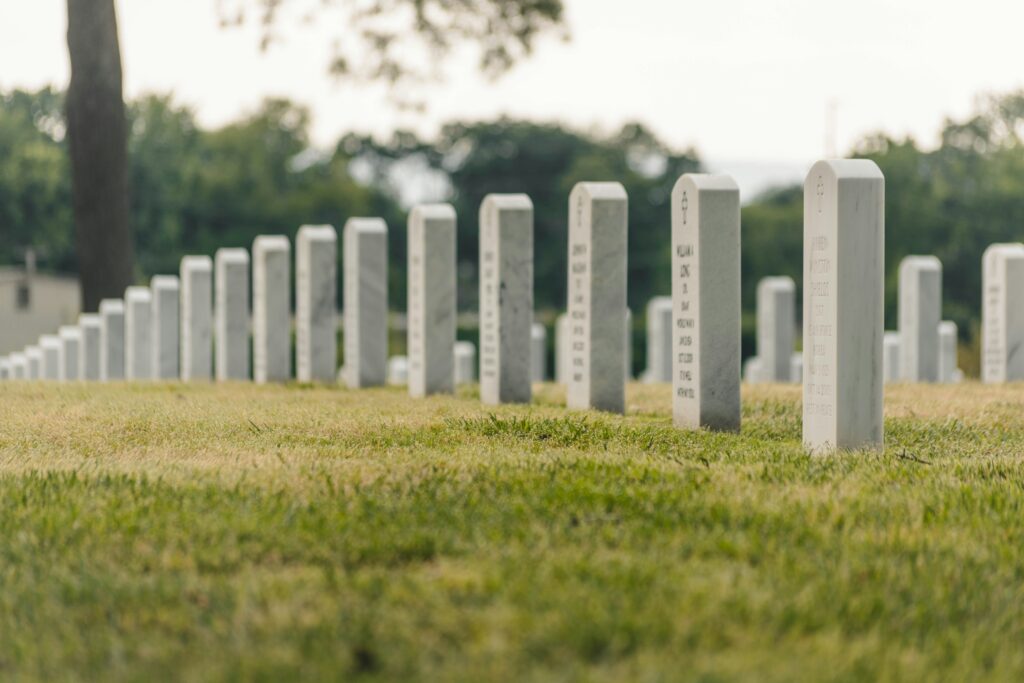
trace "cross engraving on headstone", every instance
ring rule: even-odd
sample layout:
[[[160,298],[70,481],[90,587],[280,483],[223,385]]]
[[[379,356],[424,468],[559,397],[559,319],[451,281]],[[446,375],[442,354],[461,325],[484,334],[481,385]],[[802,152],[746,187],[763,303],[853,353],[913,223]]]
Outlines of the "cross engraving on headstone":
[[[673,190],[672,233],[673,252],[672,273],[672,331],[667,371],[673,384],[673,421],[676,426],[689,429],[705,428],[736,431],[740,424],[740,230],[740,204],[738,187],[730,177],[722,175],[687,174],[679,179]],[[694,221],[689,221],[690,191],[693,195]],[[649,374],[659,369],[649,360]],[[651,344],[648,355],[650,360],[656,350]]]
[[[819,176],[818,179],[816,190],[818,201],[818,213],[822,213],[823,208],[822,204],[824,193],[824,184],[821,176]]]

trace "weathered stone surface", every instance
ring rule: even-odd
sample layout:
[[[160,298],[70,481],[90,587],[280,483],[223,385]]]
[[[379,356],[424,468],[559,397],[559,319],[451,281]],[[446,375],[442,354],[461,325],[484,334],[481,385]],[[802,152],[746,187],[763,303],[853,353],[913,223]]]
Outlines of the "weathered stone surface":
[[[531,328],[531,378],[533,382],[543,382],[547,380],[547,331],[544,325],[540,323],[534,323]]]
[[[253,243],[253,372],[255,383],[287,382],[291,377],[291,248],[287,236],[258,236]]]
[[[80,377],[80,358],[82,338],[82,330],[76,326],[62,326],[58,332],[62,347],[61,352],[58,379],[63,382],[79,381]]]
[[[456,326],[456,217],[454,209],[449,205],[422,205],[414,208],[409,217],[408,228],[408,286],[407,291],[408,313],[409,393],[415,398],[437,393],[452,393],[454,386],[454,359],[453,354]]]
[[[464,341],[457,341],[453,348],[453,360],[456,385],[472,384],[476,379],[476,368],[477,364],[476,353],[476,348],[473,343]]]
[[[883,406],[882,341],[884,326],[884,177],[875,163],[866,160],[834,160],[815,163],[804,184],[804,204],[803,409],[803,442],[813,454],[864,448],[880,448],[883,443]]]
[[[1024,380],[1024,243],[994,244],[987,248],[983,256],[982,334],[981,370],[982,381],[991,384],[1020,381]]]
[[[296,368],[298,381],[332,383],[336,382],[337,360],[337,234],[335,228],[329,225],[311,226],[301,226],[296,239]]]
[[[730,176],[686,174],[676,183],[672,198],[672,256],[671,355],[660,362],[667,363],[673,384],[673,412],[675,425],[682,427],[738,431],[740,427],[740,332],[741,314],[740,287],[740,203],[738,187]]]
[[[899,330],[901,338],[901,351],[900,368],[903,379],[909,382],[936,382],[938,378],[938,325],[941,317],[942,291],[942,265],[935,256],[907,256],[901,262],[899,272]]]
[[[627,331],[626,322],[628,199],[624,188],[618,183],[578,183],[572,192],[569,205],[569,310],[572,365],[569,380],[567,405],[574,409],[593,409],[622,413],[625,407],[625,382],[627,371]]]
[[[125,378],[130,381],[148,380],[152,378],[152,342],[151,338],[152,328],[152,295],[148,287],[128,287],[125,291],[124,303],[125,309]]]
[[[480,389],[482,402],[491,405],[512,402],[528,402],[532,399],[531,344],[533,312],[533,205],[528,196],[521,194],[490,194],[484,200],[480,209],[479,263],[480,273],[479,294],[480,312]]]
[[[180,350],[181,380],[186,381],[210,381],[213,375],[213,261],[207,256],[187,256],[182,259],[180,269],[181,295],[180,308]]]
[[[101,377],[101,353],[102,349],[101,334],[101,317],[97,314],[81,314],[78,321],[82,336],[80,347],[79,360],[80,379],[84,381],[99,381]]]
[[[344,250],[344,331],[345,383],[352,388],[380,386],[386,382],[388,355],[388,227],[380,218],[354,218],[347,221],[343,230]]]
[[[180,376],[180,336],[179,332],[180,318],[180,282],[177,276],[158,275],[151,279],[150,287],[152,295],[151,328],[151,352],[152,378],[158,380],[177,380]]]
[[[673,333],[673,307],[672,296],[659,296],[651,299],[648,303],[646,310],[646,340],[647,368],[643,376],[643,380],[648,383],[664,383],[672,381]]]
[[[760,381],[772,383],[790,381],[790,359],[795,348],[795,296],[796,290],[794,280],[787,276],[764,277],[759,283],[757,290],[757,355],[761,360]]]
[[[101,301],[99,308],[99,314],[101,322],[101,340],[100,377],[102,381],[117,381],[125,379],[125,307],[122,299],[106,299]]]
[[[220,249],[215,254],[215,373],[218,381],[244,381],[250,379],[249,295],[249,253],[244,249]]]

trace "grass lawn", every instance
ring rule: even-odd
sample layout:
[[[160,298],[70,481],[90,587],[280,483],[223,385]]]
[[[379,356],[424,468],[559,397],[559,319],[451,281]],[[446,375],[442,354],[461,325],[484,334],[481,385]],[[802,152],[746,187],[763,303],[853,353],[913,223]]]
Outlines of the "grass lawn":
[[[798,387],[745,389],[742,435],[680,432],[670,425],[668,387],[631,386],[626,417],[565,411],[559,388],[544,386],[531,407],[482,408],[472,388],[455,397],[412,401],[402,391],[163,385],[60,386],[0,384],[0,681],[297,680],[550,681],[792,681],[1023,680],[1024,667],[1024,387],[897,387],[887,392],[887,451],[811,459],[801,452]]]

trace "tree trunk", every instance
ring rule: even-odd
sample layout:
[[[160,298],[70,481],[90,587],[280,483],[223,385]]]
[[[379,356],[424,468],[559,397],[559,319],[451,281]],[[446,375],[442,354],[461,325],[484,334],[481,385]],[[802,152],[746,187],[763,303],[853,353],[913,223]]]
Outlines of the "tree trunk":
[[[122,90],[122,72],[114,0],[67,0],[68,16],[68,43],[71,67],[71,79],[67,97],[67,124],[72,176],[73,202],[77,258],[82,289],[83,311],[96,311],[101,299],[122,297],[125,287],[133,283],[134,259],[133,237],[129,224],[129,215],[126,116]]]

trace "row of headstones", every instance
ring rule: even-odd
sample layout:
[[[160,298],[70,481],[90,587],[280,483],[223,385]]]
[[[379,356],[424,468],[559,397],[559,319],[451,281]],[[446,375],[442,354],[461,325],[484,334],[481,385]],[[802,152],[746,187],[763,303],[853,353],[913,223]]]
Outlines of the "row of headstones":
[[[60,344],[49,334],[17,357],[40,358],[31,367],[39,372],[28,371],[28,378],[45,378],[61,380],[99,379],[90,358],[94,358],[100,327],[94,316],[83,315],[78,326],[62,326],[59,331]],[[151,332],[148,337],[151,347],[150,363],[153,379],[172,379],[178,376],[175,361],[176,344],[164,341],[169,335],[174,336],[173,310],[178,306],[179,279],[172,276],[158,276],[153,279],[149,288],[152,307],[150,313]],[[670,383],[672,379],[672,298],[665,296],[651,298],[646,308],[646,354],[648,365],[639,378],[645,383]],[[472,342],[457,341],[453,347],[455,385],[472,384],[477,377],[476,346]],[[557,317],[555,328],[556,382],[567,384],[570,359],[568,315],[563,314]],[[534,384],[547,380],[546,348],[548,331],[542,323],[534,323],[531,330],[531,377]],[[772,380],[757,378],[759,357],[748,358],[744,365],[743,377],[748,383],[767,381],[800,383],[802,376],[802,353],[792,353],[790,375]],[[408,360],[406,356],[399,355],[388,358],[387,383],[394,385],[407,384]],[[263,238],[256,251],[268,256],[273,253],[267,244],[279,246],[287,253],[286,237]],[[626,380],[631,380],[631,312],[627,308],[626,339]],[[890,381],[890,367],[898,367],[892,359],[891,334],[887,332],[885,339],[885,380]],[[0,379],[23,375],[19,369],[12,370],[11,359],[0,357]],[[146,300],[144,288],[132,288],[125,298]],[[183,266],[182,273],[195,273],[197,264],[202,270],[203,264],[188,263],[197,257],[190,257]],[[43,347],[51,349],[51,362],[48,367],[41,353]],[[21,368],[26,362],[14,360],[13,368]],[[786,315],[775,315],[776,307],[770,317],[773,321]],[[758,298],[758,311],[762,309],[763,297]],[[82,347],[83,334],[91,336]],[[257,276],[254,286],[264,280]],[[267,311],[266,307],[256,307],[260,311]]]
[[[873,162],[862,160],[818,161],[808,174],[804,188],[803,440],[811,451],[881,446],[883,436],[884,177]],[[740,209],[738,188],[729,176],[688,174],[679,179],[672,194],[672,372],[674,421],[679,427],[737,430],[740,423]],[[569,211],[567,404],[571,408],[624,412],[627,368],[627,195],[619,183],[579,183],[571,193]],[[482,400],[487,404],[530,401],[533,322],[533,206],[526,195],[489,195],[480,209],[480,380]],[[455,386],[456,214],[449,204],[414,207],[408,223],[408,385],[411,396],[451,392]],[[387,370],[386,226],[378,219],[353,219],[345,227],[346,381],[353,388],[384,383]],[[336,236],[332,227],[300,229],[296,259],[298,379],[334,381]],[[257,381],[289,377],[288,240],[278,237],[260,237],[254,246],[254,343]],[[243,379],[248,366],[248,253],[224,249],[216,255],[216,376]],[[190,256],[183,262],[180,305],[182,378],[206,372],[193,349],[209,347],[209,260]],[[901,356],[903,374],[920,363],[922,330],[939,328],[919,317],[916,328],[902,320],[929,295],[919,285],[901,292]],[[149,328],[138,321],[160,296],[159,281],[150,293],[128,291],[123,308],[128,374],[145,370],[131,355],[132,339]],[[105,314],[113,314],[120,302],[104,302],[99,315],[101,356],[117,353]],[[1005,279],[1000,293],[991,292],[992,306],[1008,308],[1010,281]],[[1016,246],[1004,256],[992,256],[993,274],[1019,255]],[[110,378],[110,361],[101,360],[100,375]],[[1015,324],[1006,314],[1000,335]]]
[[[249,252],[244,249],[220,249],[212,260],[207,256],[187,256],[182,259],[179,276],[159,275],[151,279],[150,287],[129,286],[121,299],[103,299],[96,314],[81,314],[76,326],[61,327],[57,335],[44,335],[37,344],[7,358],[8,376],[14,379],[43,379],[63,381],[168,380],[246,380],[250,374]],[[304,381],[333,380],[336,351],[336,232],[331,226],[305,226],[298,232],[296,262],[297,376]],[[258,382],[279,381],[291,377],[290,272],[290,242],[285,236],[260,236],[253,244],[252,372]]]
[[[831,161],[814,165],[805,184],[805,224],[804,407],[804,441],[813,450],[881,444],[883,178],[874,163],[866,161]],[[729,176],[686,174],[675,184],[672,200],[672,369],[674,422],[681,427],[737,430],[740,422],[740,216],[738,187]],[[196,379],[210,376],[208,351],[212,335],[218,379],[248,379],[248,252],[227,248],[214,258],[186,257],[179,277],[154,280],[152,289],[129,288],[123,301],[103,301],[97,320],[83,320],[82,331],[98,327],[98,379],[111,379],[124,378],[173,377]],[[627,369],[627,194],[620,183],[579,183],[569,199],[567,404],[571,408],[624,412]],[[526,195],[489,195],[480,209],[480,395],[485,404],[531,400],[531,339],[533,324],[533,206]],[[408,389],[413,397],[453,391],[456,307],[455,212],[450,205],[415,206],[408,223]],[[353,388],[384,383],[387,370],[386,226],[377,219],[353,219],[345,227],[346,382]],[[333,381],[336,347],[336,235],[331,227],[305,227],[299,232],[297,251],[297,374],[300,381]],[[259,237],[253,247],[253,366],[257,382],[289,378],[289,241],[280,237]],[[210,305],[211,269],[215,271],[215,308]],[[93,349],[93,335],[82,332],[82,348]],[[171,314],[178,296],[180,318]],[[180,355],[169,351],[180,340]]]
[[[907,256],[899,266],[899,332],[887,334],[884,344],[888,376],[906,381],[931,382],[954,382],[963,377],[956,365],[958,327],[952,321],[941,321],[942,282],[942,264],[935,256]],[[982,325],[981,378],[984,383],[995,384],[1024,380],[1024,299],[1019,293],[1024,290],[1024,243],[1003,243],[990,245],[982,256]]]
[[[248,380],[250,371],[258,384],[291,379],[290,243],[286,236],[259,236],[252,247],[251,360],[250,355],[250,256],[245,249],[221,249],[213,256],[185,256],[179,276],[154,276],[149,287],[128,287],[123,298],[101,301],[98,314],[82,314],[77,326],[66,326],[19,353],[0,359],[0,379],[97,380]],[[452,342],[446,359],[439,357],[445,322],[438,314],[451,303],[450,322],[454,323],[454,290],[436,276],[454,267],[454,211],[448,205],[415,208],[410,218],[410,344],[415,372],[410,373],[406,357],[387,358],[387,227],[381,219],[352,219],[345,225],[345,305],[346,383],[353,387],[381,385],[386,379],[409,384],[414,394],[433,393],[451,384],[474,381],[476,349],[471,342]],[[298,232],[296,255],[296,377],[301,381],[332,382],[335,377],[337,314],[336,276],[337,234],[332,226],[304,226]],[[512,225],[492,226],[489,244],[513,260],[528,256],[531,272],[525,273],[532,289],[532,253],[514,254],[525,225],[532,242],[532,207],[524,196],[488,198],[488,218]],[[515,349],[529,364],[526,384],[544,380],[546,336],[544,326],[530,322],[528,343]],[[492,377],[496,358],[482,357],[483,377]],[[529,209],[528,225],[515,215]]]
[[[885,382],[927,382],[956,383],[964,378],[957,361],[958,329],[955,322],[941,320],[942,284],[942,264],[935,256],[907,256],[900,263],[898,288],[899,330],[883,333],[883,377]],[[982,257],[982,337],[981,380],[989,385],[1024,380],[1024,298],[1018,295],[1024,288],[1024,243],[1000,243],[988,247]],[[792,278],[765,278],[758,286],[758,358],[749,359],[744,375],[754,381],[798,381],[802,364],[791,355],[789,379],[782,375],[786,368],[785,349],[791,351],[795,289]],[[775,359],[765,364],[761,358]]]
[[[899,331],[883,333],[883,377],[885,382],[927,382],[956,383],[964,377],[957,365],[958,327],[953,321],[939,321],[941,306],[941,264],[935,256],[908,256],[901,262],[899,282]],[[743,369],[744,380],[748,383],[771,383],[802,382],[803,354],[795,351],[795,283],[788,275],[763,278],[757,287],[757,355],[746,360]],[[994,319],[997,306],[990,306],[983,314],[988,332],[1002,330],[1002,325]],[[995,274],[990,267],[985,277],[987,292],[995,286]],[[1016,353],[1016,344],[1003,344],[999,347],[1004,350],[1003,364],[1007,362],[1007,354]],[[991,343],[986,348],[993,359],[998,355],[990,350]],[[998,335],[986,334],[994,342]]]

